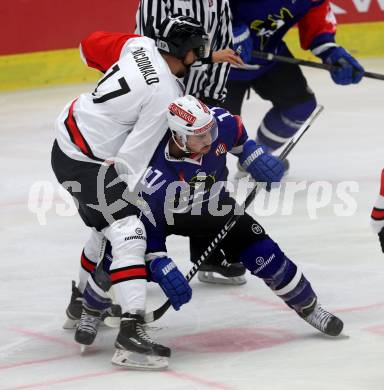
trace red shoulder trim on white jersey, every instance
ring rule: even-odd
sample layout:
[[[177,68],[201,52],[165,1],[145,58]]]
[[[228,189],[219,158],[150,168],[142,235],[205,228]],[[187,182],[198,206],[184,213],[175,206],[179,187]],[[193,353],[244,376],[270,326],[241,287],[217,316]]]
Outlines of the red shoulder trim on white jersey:
[[[87,65],[98,70],[105,73],[115,62],[119,60],[122,48],[129,39],[132,38],[140,37],[140,35],[125,33],[107,32],[99,31],[91,34],[81,41],[80,48],[81,54]]]

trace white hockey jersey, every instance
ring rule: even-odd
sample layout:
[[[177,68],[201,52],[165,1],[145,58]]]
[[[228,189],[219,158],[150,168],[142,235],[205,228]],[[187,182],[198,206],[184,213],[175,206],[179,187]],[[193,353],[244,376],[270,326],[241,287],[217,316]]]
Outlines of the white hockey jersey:
[[[82,94],[72,102],[68,103],[56,121],[55,129],[58,143],[62,151],[73,159],[92,163],[108,160],[115,161],[118,173],[123,173],[130,189],[133,189],[144,172],[157,146],[167,130],[166,111],[169,104],[176,98],[183,95],[183,85],[171,72],[167,64],[158,51],[152,39],[131,34],[96,32],[81,42],[80,49],[83,60],[90,66],[105,72],[104,77],[100,79],[94,91]]]

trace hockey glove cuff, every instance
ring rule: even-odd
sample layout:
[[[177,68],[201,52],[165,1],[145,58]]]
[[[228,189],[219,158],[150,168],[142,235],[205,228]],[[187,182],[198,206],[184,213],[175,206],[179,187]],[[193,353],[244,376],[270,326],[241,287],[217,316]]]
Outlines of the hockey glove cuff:
[[[244,63],[248,63],[251,61],[253,44],[249,28],[245,24],[241,24],[233,27],[233,50],[239,54]]]
[[[149,271],[151,280],[158,283],[170,301],[175,310],[179,310],[181,306],[190,301],[192,294],[192,290],[188,282],[184,276],[179,270],[174,262],[169,257],[162,257],[152,260],[149,264]]]
[[[256,144],[254,140],[249,140],[244,144],[242,153],[239,156],[240,163],[245,170],[250,173],[254,180],[258,182],[265,182],[269,185],[273,182],[280,182],[284,173],[284,166],[282,161],[278,158],[266,152],[264,147]]]
[[[313,50],[313,51],[318,57],[322,59],[323,63],[333,65],[335,68],[331,70],[331,77],[336,84],[343,85],[355,84],[361,81],[361,80],[364,75],[364,69],[356,59],[347,51],[343,48],[333,43],[329,43],[320,46]]]

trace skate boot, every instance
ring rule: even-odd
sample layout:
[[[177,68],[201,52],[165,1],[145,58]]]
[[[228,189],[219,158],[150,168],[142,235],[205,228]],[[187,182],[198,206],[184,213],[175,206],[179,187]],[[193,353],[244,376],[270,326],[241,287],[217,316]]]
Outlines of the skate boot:
[[[64,329],[75,329],[81,317],[83,300],[83,296],[76,286],[75,281],[72,281],[72,293],[71,297],[70,302],[66,310],[66,314],[67,318],[63,326]]]
[[[101,321],[102,312],[97,310],[93,310],[86,306],[83,306],[83,308],[80,320],[75,333],[75,340],[79,343],[87,346],[92,344],[96,337]]]
[[[112,363],[125,367],[146,370],[158,370],[167,368],[171,351],[168,347],[155,343],[145,331],[145,323],[142,315],[125,313],[121,318],[120,331],[115,342],[116,351],[112,359]]]
[[[203,263],[200,268],[198,274],[198,278],[200,282],[219,284],[240,285],[245,284],[246,280],[244,276],[246,269],[242,263],[230,263],[224,258],[218,261],[210,263]],[[225,256],[223,252],[221,251],[222,255]]]
[[[338,336],[342,332],[343,326],[343,322],[339,318],[325,310],[318,304],[316,298],[309,306],[308,306],[301,310],[302,311],[297,313],[307,322],[315,328],[325,334],[332,336]]]

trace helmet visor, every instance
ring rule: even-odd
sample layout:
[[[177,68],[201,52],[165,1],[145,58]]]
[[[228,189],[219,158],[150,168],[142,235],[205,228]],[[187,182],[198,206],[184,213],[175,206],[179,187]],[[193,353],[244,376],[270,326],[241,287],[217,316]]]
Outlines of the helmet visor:
[[[209,57],[210,51],[210,41],[208,35],[204,35],[202,36],[198,36],[192,37],[192,41],[193,50],[196,55],[198,60]]]
[[[200,128],[196,129],[194,129],[193,134],[187,136],[187,139],[192,138],[196,141],[204,142],[206,145],[210,145],[217,139],[218,135],[218,128],[217,123],[215,118],[213,117],[211,121],[207,124]]]

